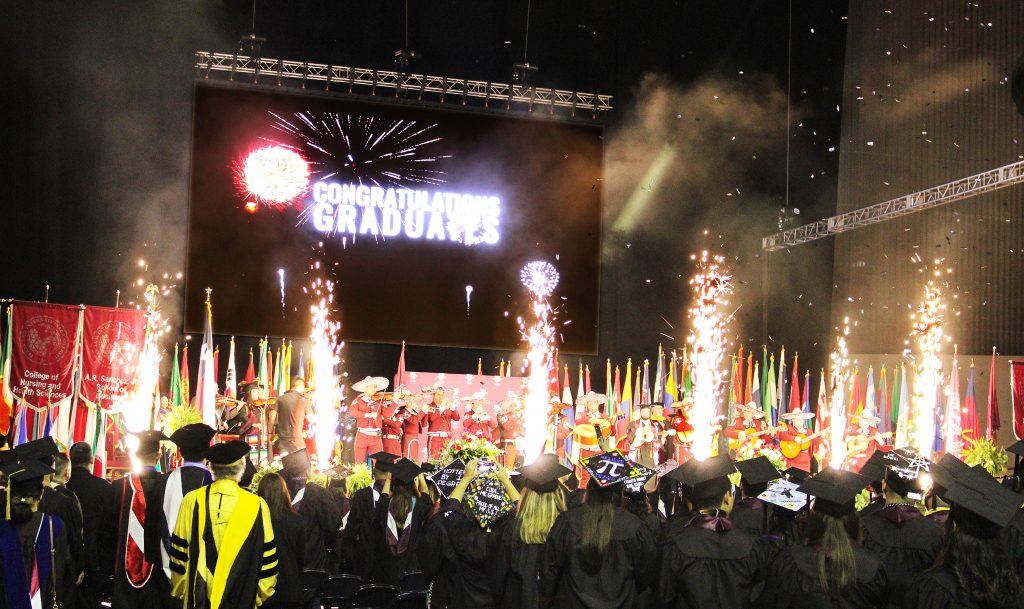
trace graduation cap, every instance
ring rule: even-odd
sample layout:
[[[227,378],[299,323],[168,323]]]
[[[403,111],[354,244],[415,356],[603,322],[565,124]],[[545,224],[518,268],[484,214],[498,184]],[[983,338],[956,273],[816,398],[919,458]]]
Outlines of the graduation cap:
[[[437,487],[440,494],[446,499],[449,497],[463,477],[466,467],[465,463],[460,459],[456,459],[442,468],[435,471],[429,476],[430,481]]]
[[[198,452],[208,447],[216,432],[212,427],[202,423],[194,423],[178,428],[168,439],[185,452],[192,453]]]
[[[1019,495],[1003,487],[990,477],[969,469],[956,478],[951,487],[946,490],[943,498],[951,504],[950,517],[957,526],[971,536],[982,539],[992,538],[1013,519],[1021,507],[1023,500]]]
[[[425,462],[419,466],[421,470],[423,474],[431,474],[437,470],[437,466],[430,462]]]
[[[515,504],[506,492],[503,484],[493,475],[475,477],[470,483],[464,498],[465,503],[481,527],[486,528],[506,515],[511,513],[515,508]]]
[[[238,440],[216,443],[205,451],[204,458],[210,463],[214,465],[232,465],[242,460],[250,451],[250,447],[246,442]]]
[[[310,466],[307,449],[303,448],[297,451],[294,451],[282,457],[282,472],[287,479],[302,478],[307,478]]]
[[[392,463],[389,470],[393,479],[399,483],[410,484],[414,481],[416,477],[422,473],[421,468],[412,461],[406,458],[402,458]]]
[[[782,476],[768,458],[764,456],[757,457],[734,462],[734,466],[741,473],[741,483],[745,489],[766,485],[771,481],[779,479]]]
[[[131,434],[138,439],[138,445],[135,451],[135,455],[154,455],[159,452],[159,445],[161,441],[166,441],[170,439],[161,431],[157,430],[145,430],[147,431],[135,432]]]
[[[687,485],[686,481],[690,475],[690,471],[695,468],[698,462],[696,459],[690,459],[677,467],[666,472],[662,477],[667,477],[680,483]]]
[[[899,448],[885,453],[882,458],[886,466],[885,480],[887,485],[896,493],[918,501],[923,498],[923,490],[925,479],[930,480],[930,461],[913,450],[908,448]]]
[[[601,487],[606,487],[625,481],[629,476],[633,467],[619,451],[615,450],[584,458],[582,462],[583,467],[590,473],[592,479]]]
[[[12,457],[18,461],[24,461],[33,460],[41,462],[45,466],[52,467],[54,463],[54,456],[61,452],[58,446],[52,437],[47,436],[43,438],[24,443],[14,448]]]
[[[884,459],[885,452],[876,449],[861,468],[859,473],[866,478],[870,485],[880,484],[874,489],[881,492],[880,483],[885,478],[886,466]]]
[[[801,482],[807,479],[811,475],[808,471],[795,467],[789,467],[782,473],[790,480]]]
[[[369,455],[369,458],[373,460],[373,467],[383,472],[389,471],[389,466],[400,458],[399,456],[386,452],[382,451]]]
[[[956,478],[966,472],[971,471],[971,467],[953,455],[946,453],[938,462],[931,465],[930,471],[932,478],[932,488],[934,493],[941,496],[952,486]]]
[[[842,517],[855,511],[855,498],[867,485],[868,481],[859,474],[844,470],[837,470],[830,467],[823,470],[817,474],[806,479],[800,485],[799,490],[815,498],[813,506],[814,511],[837,517]]]
[[[645,486],[649,480],[655,476],[656,472],[652,469],[646,467],[636,462],[632,463],[633,468],[630,473],[629,477],[623,481],[624,491],[637,494],[645,492]]]
[[[798,483],[784,479],[780,479],[771,483],[765,491],[758,495],[758,499],[794,512],[801,510],[807,505],[809,500],[807,494],[801,491]]]
[[[34,459],[29,459],[23,462],[10,462],[0,467],[0,471],[7,477],[7,484],[5,496],[6,500],[6,519],[11,520],[11,495],[17,490],[27,489],[34,494],[37,488],[40,494],[42,490],[42,479],[46,476],[54,473],[53,469]],[[37,494],[35,499],[39,498]]]
[[[250,487],[255,476],[258,471],[251,459],[248,453],[244,456],[245,462],[245,467],[239,485],[246,488]]]
[[[1006,451],[1014,455],[1014,476],[1021,476],[1023,472],[1018,472],[1018,469],[1024,456],[1024,440],[1019,440],[1006,448]]]
[[[729,456],[724,454],[701,461],[693,459],[687,463],[696,462],[685,473],[682,482],[692,488],[691,495],[696,500],[708,499],[723,495],[733,487],[728,476],[736,471],[735,465]]]
[[[557,455],[546,453],[540,456],[531,465],[523,467],[522,474],[525,480],[526,487],[537,492],[548,492],[553,491],[558,487],[558,483],[561,478],[571,473],[571,470],[563,466],[559,461]]]

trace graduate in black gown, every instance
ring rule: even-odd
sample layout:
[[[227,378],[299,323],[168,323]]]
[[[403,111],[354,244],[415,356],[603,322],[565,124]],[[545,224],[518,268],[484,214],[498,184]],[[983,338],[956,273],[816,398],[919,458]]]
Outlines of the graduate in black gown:
[[[370,486],[357,490],[352,496],[348,513],[343,518],[343,526],[337,537],[336,547],[339,551],[339,563],[352,565],[354,573],[369,580],[371,565],[365,558],[368,551],[368,540],[375,520],[376,506],[381,496],[389,467],[399,456],[388,453],[379,452],[369,456],[373,464],[372,474],[375,481]]]
[[[629,609],[637,606],[637,597],[647,588],[654,588],[657,576],[656,539],[648,526],[622,507],[623,484],[629,473],[629,467],[609,467],[606,461],[590,458],[585,466],[591,475],[583,505],[560,514],[549,533],[539,581],[540,608],[550,607],[578,609]]]
[[[97,609],[99,605],[98,595],[99,587],[112,571],[114,539],[99,539],[99,532],[104,513],[105,506],[111,501],[113,491],[110,482],[93,474],[94,459],[90,445],[85,442],[79,442],[72,445],[69,450],[71,473],[67,486],[76,496],[82,509],[83,521],[83,552],[89,559],[84,562],[84,577],[79,589],[80,606],[86,609]]]
[[[133,607],[160,608],[163,604],[169,584],[161,565],[161,485],[164,477],[155,468],[159,458],[160,442],[169,439],[160,431],[147,431],[134,434],[138,441],[135,458],[140,470],[116,481],[101,524],[101,538],[115,540],[115,557],[113,577],[112,605],[115,609]]]
[[[671,471],[670,476],[679,479],[687,489],[696,512],[691,519],[673,519],[666,527],[661,544],[659,595],[664,606],[678,608],[717,607],[735,609],[750,607],[759,594],[774,549],[772,545],[736,525],[729,517],[733,504],[733,491],[729,476],[735,469],[731,459],[725,454],[702,461],[691,460],[679,475]]]
[[[901,605],[902,595],[913,581],[925,570],[934,565],[943,544],[942,532],[935,522],[925,517],[916,505],[925,497],[921,478],[929,473],[929,462],[910,449],[900,448],[884,454],[885,473],[882,486],[885,500],[885,506],[865,516],[862,511],[863,545],[884,563],[889,586],[889,606],[895,608]]]
[[[489,540],[489,562],[492,569],[492,587],[496,607],[503,609],[538,609],[537,582],[545,546],[550,530],[558,516],[566,510],[565,491],[559,480],[571,474],[571,470],[561,465],[555,454],[543,454],[532,464],[522,469],[522,476],[525,480],[525,488],[521,495],[516,517],[504,520],[501,527],[495,530]]]
[[[371,564],[371,579],[375,582],[398,586],[404,573],[421,570],[418,552],[422,542],[426,521],[433,509],[433,505],[423,487],[420,468],[411,460],[403,458],[390,465],[389,473],[376,506],[374,525],[370,532],[366,557]]]
[[[258,486],[257,493],[266,503],[269,509],[271,522],[275,537],[278,565],[277,581],[273,595],[264,602],[260,607],[271,608],[297,607],[303,600],[303,587],[301,575],[305,565],[304,556],[305,544],[304,521],[292,508],[290,495],[283,478],[276,473],[271,472],[262,477]]]
[[[942,563],[916,578],[900,605],[909,609],[1017,609],[1024,606],[1024,586],[999,539],[1001,529],[1007,526],[1017,513],[1021,504],[1020,496],[1001,486],[983,471],[969,470],[957,476],[942,496],[951,505]]]
[[[796,608],[819,609],[879,609],[886,606],[887,579],[884,566],[878,558],[860,546],[860,520],[855,508],[855,498],[867,483],[866,478],[852,472],[828,468],[802,482],[800,491],[814,497],[802,530],[802,544],[787,546],[773,562],[766,583],[766,590],[757,606],[780,609]]]
[[[305,560],[307,569],[320,569],[329,572],[333,571],[333,553],[336,539],[342,523],[342,517],[338,506],[327,489],[314,483],[308,482],[310,464],[306,449],[287,454],[282,460],[283,469],[281,473],[285,479],[292,497],[292,505],[303,519],[306,537]]]
[[[75,598],[75,578],[72,568],[64,523],[57,517],[38,511],[38,506],[43,490],[43,478],[52,474],[52,470],[33,459],[22,463],[9,463],[0,468],[6,478],[4,497],[7,507],[4,520],[0,521],[0,605],[8,609],[29,609],[36,607],[71,606]]]
[[[760,456],[755,458],[735,462],[735,466],[741,475],[740,485],[743,497],[734,506],[729,516],[735,525],[751,534],[758,536],[767,533],[772,507],[757,496],[767,490],[768,484],[782,476],[767,457]]]

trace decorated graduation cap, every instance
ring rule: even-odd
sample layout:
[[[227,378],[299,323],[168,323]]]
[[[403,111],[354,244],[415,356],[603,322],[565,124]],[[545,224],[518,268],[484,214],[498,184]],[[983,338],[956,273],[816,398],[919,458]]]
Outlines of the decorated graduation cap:
[[[14,448],[12,452],[14,459],[21,462],[32,460],[37,461],[48,467],[54,466],[54,456],[61,451],[57,444],[52,437],[47,436],[43,438],[31,441],[20,445]]]
[[[630,474],[623,482],[624,490],[627,492],[637,494],[645,492],[645,486],[649,480],[655,476],[655,470],[648,468],[641,464],[633,462]]]
[[[782,476],[768,458],[764,456],[760,456],[753,458],[734,462],[735,468],[740,472],[741,478],[741,483],[745,491],[751,492],[755,489],[761,488],[758,492],[763,491],[767,486],[769,482],[779,479]]]
[[[803,481],[800,486],[799,490],[815,498],[812,510],[835,517],[840,517],[853,513],[855,509],[855,498],[867,485],[867,480],[861,475],[845,470],[839,470],[829,467]]]
[[[416,477],[422,473],[421,469],[417,464],[407,458],[402,458],[391,464],[389,470],[391,474],[392,480],[405,484],[410,484],[414,481]]]
[[[310,466],[307,450],[304,448],[297,451],[294,451],[282,457],[282,472],[286,477],[290,479],[307,477]]]
[[[138,445],[135,451],[135,455],[154,455],[159,452],[159,446],[161,441],[166,441],[170,439],[161,431],[157,430],[148,430],[144,431],[131,433],[138,439]]]
[[[1003,487],[986,473],[967,470],[957,477],[944,494],[944,499],[951,504],[950,517],[957,527],[972,536],[981,539],[991,539],[1013,519],[1024,501],[1019,495]]]
[[[477,476],[471,481],[464,497],[464,501],[472,514],[482,528],[487,528],[514,510],[515,504],[505,490],[504,485],[493,475]]]
[[[931,462],[910,448],[899,448],[888,452],[883,452],[882,460],[886,467],[885,480],[888,487],[898,494],[916,500],[923,499],[923,486],[931,481],[930,468]]]
[[[186,452],[197,452],[209,446],[211,440],[216,435],[216,431],[211,427],[203,423],[193,423],[179,428],[172,433],[169,440]]]
[[[731,489],[732,484],[728,476],[736,471],[733,461],[729,456],[724,454],[701,461],[691,459],[697,463],[687,470],[682,482],[692,488],[691,495],[696,500],[709,499],[723,495]]]
[[[526,487],[537,492],[548,492],[553,491],[558,487],[558,483],[561,478],[572,472],[560,463],[557,456],[549,453],[544,453],[530,465],[523,467],[522,472]]]
[[[779,479],[769,484],[766,490],[758,495],[758,499],[794,512],[801,510],[808,504],[808,495],[800,490],[800,485],[796,482],[784,479]]]
[[[7,477],[7,486],[5,495],[6,501],[5,514],[8,521],[11,517],[11,510],[12,494],[17,494],[21,497],[23,492],[28,491],[34,497],[24,496],[25,502],[38,499],[42,491],[42,478],[53,473],[53,469],[36,460],[30,458],[22,462],[10,462],[0,467],[0,471]]]
[[[590,474],[592,479],[601,487],[607,487],[625,481],[631,473],[632,465],[618,450],[611,451],[588,457],[582,460],[582,465]]]
[[[466,466],[462,459],[456,459],[443,467],[433,472],[429,477],[430,481],[435,485],[442,496],[447,499],[457,486],[464,474]]]
[[[243,459],[250,451],[250,447],[246,442],[239,440],[216,443],[205,451],[204,457],[210,464],[226,466],[237,463]]]

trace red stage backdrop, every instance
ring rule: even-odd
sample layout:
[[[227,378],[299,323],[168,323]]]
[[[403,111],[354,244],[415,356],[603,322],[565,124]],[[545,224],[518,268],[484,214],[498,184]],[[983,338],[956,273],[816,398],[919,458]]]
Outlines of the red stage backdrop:
[[[1010,361],[1011,373],[1011,390],[1013,413],[1013,429],[1015,437],[1019,440],[1024,439],[1024,362],[1018,361]]]
[[[83,314],[82,379],[79,397],[92,405],[97,405],[106,409],[113,407],[129,394],[135,381],[139,357],[145,345],[146,311],[142,310],[86,306]]]
[[[30,404],[38,408],[45,407],[50,400],[54,405],[72,397],[75,365],[79,336],[80,306],[25,302],[18,301],[12,304],[13,343],[12,348],[10,389],[17,398],[24,398]]]

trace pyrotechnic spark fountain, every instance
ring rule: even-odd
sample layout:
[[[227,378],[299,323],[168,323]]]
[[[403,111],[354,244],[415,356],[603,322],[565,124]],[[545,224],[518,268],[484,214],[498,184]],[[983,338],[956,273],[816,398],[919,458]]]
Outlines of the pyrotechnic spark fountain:
[[[725,258],[704,251],[699,258],[695,255],[691,258],[697,261],[698,272],[689,280],[696,300],[687,313],[693,327],[688,339],[692,355],[691,359],[694,403],[690,421],[694,428],[692,454],[697,460],[705,460],[711,457],[720,392],[724,379],[722,364],[726,348],[726,324],[729,318],[724,312],[728,302],[727,298],[732,291],[731,276],[720,268]]]
[[[532,296],[531,308],[535,319],[529,328],[525,328],[525,322],[520,318],[520,331],[528,346],[526,361],[528,368],[528,378],[524,406],[525,437],[524,462],[529,465],[542,454],[548,434],[547,426],[549,393],[548,382],[554,363],[554,343],[555,331],[553,323],[554,314],[547,298],[558,284],[558,273],[553,266],[545,262],[532,262],[523,267],[521,274],[522,282]],[[536,273],[542,267],[545,272]]]
[[[925,286],[923,299],[916,312],[911,318],[913,322],[911,337],[916,340],[920,352],[917,359],[913,388],[912,432],[908,439],[912,448],[922,455],[932,455],[935,431],[935,416],[939,392],[942,385],[942,362],[938,355],[943,339],[943,320],[942,313],[946,308],[942,298],[942,289],[933,281],[929,281]],[[936,278],[942,275],[938,269],[932,272]]]
[[[847,455],[845,439],[846,421],[845,395],[850,376],[850,364],[847,343],[847,338],[850,333],[849,317],[844,318],[842,333],[836,337],[836,345],[830,356],[830,377],[832,389],[829,418],[829,443],[830,447],[829,458],[829,465],[835,469],[842,469]]]
[[[285,207],[295,202],[308,190],[310,173],[308,164],[300,154],[284,146],[274,145],[252,150],[235,167],[237,185],[244,195],[253,197],[257,202],[278,207]]]
[[[131,392],[118,409],[124,420],[125,428],[128,432],[139,432],[150,428],[155,409],[159,408],[159,392],[158,388],[161,358],[158,340],[161,335],[160,327],[161,319],[158,304],[159,287],[151,283],[144,292],[147,305],[147,321],[144,347],[138,358],[135,382]],[[133,435],[128,435],[126,441],[135,471],[141,471],[141,465],[135,461],[134,451],[138,444],[138,439]]]
[[[286,302],[285,304],[285,272],[283,268],[279,268],[277,272],[279,280],[281,302],[282,318],[285,313]]]
[[[312,321],[310,357],[313,363],[313,404],[315,411],[315,441],[319,468],[326,468],[334,448],[338,421],[338,379],[336,368],[340,362],[339,354],[342,346],[337,337],[341,324],[329,318],[333,302],[333,282],[317,278],[312,281],[309,291],[314,299],[311,307]]]
[[[466,311],[468,317],[469,315],[472,291],[473,292],[475,288],[471,285],[465,285],[466,299]]]

